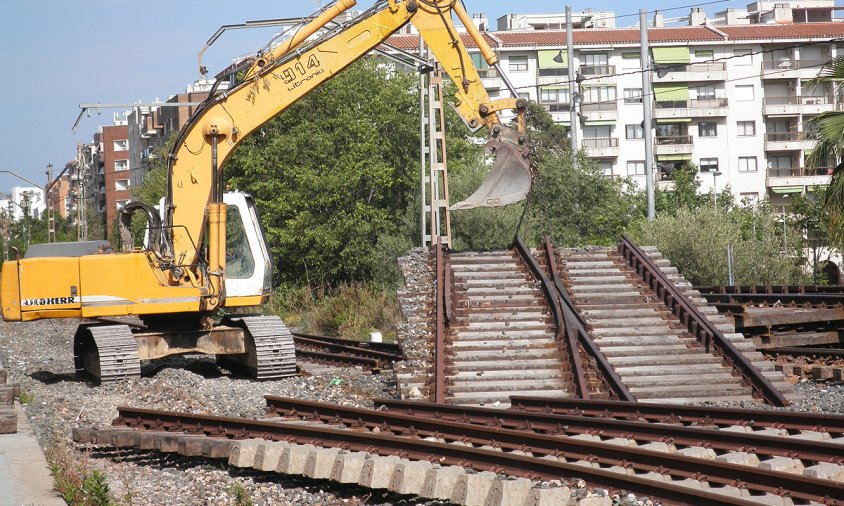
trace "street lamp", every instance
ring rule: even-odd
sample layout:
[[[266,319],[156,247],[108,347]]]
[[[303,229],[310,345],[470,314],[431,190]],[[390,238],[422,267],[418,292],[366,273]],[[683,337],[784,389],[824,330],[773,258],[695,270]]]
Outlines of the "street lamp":
[[[712,171],[713,181],[713,208],[717,207],[717,177],[723,174],[719,171],[714,171],[713,173]]]

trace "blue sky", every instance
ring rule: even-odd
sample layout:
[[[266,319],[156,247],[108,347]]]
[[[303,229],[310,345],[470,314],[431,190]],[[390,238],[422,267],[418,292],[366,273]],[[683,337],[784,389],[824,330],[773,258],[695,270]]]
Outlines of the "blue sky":
[[[147,102],[183,91],[185,86],[197,78],[197,54],[207,39],[222,25],[254,20],[302,16],[313,12],[316,2],[309,0],[252,0],[248,2],[202,2],[195,0],[132,0],[87,0],[83,2],[63,0],[0,0],[0,66],[3,70],[0,86],[3,107],[0,128],[0,170],[11,170],[43,185],[47,163],[52,163],[57,171],[74,158],[76,143],[89,141],[99,125],[110,124],[113,110],[102,110],[102,116],[83,118],[75,135],[71,130],[80,103],[107,102],[118,103]],[[261,48],[273,34],[272,28],[226,32],[205,54],[204,62],[212,74],[228,65],[232,58]],[[508,13],[546,13],[563,11],[565,3],[545,0],[500,1],[492,0],[464,0],[470,13],[486,12],[493,26],[495,18]],[[582,1],[570,4],[575,12],[588,8],[613,10],[619,15],[636,13],[639,7],[617,0],[599,4]],[[672,1],[647,2],[647,9],[677,7],[697,2],[680,0]],[[0,192],[25,183],[7,174],[0,174]],[[705,7],[709,13],[728,7],[744,7],[745,1],[726,1]],[[689,11],[685,8],[665,13],[666,17],[679,16]],[[636,23],[635,16],[618,20],[620,26]],[[359,0],[357,8],[368,8],[374,0]]]

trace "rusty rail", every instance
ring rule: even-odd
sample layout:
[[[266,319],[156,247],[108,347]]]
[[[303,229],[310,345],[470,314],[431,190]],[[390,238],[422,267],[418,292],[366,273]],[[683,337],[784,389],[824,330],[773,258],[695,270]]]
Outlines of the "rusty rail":
[[[448,269],[445,260],[444,249],[441,238],[437,236],[435,255],[436,284],[435,289],[435,352],[433,387],[433,402],[444,403],[446,386],[445,375],[445,346],[447,321],[446,316],[446,273]]]
[[[825,431],[838,434],[844,433],[844,416],[821,413],[800,412],[764,409],[753,409],[637,402],[567,399],[555,399],[533,396],[515,396],[511,396],[512,409],[548,413],[555,413],[608,418],[645,420],[662,423],[711,425],[724,426],[746,425],[752,427],[770,427],[796,430]]]
[[[342,423],[352,429],[377,429],[382,434],[408,435],[421,438],[434,437],[466,444],[495,446],[503,450],[503,455],[513,451],[529,451],[536,457],[563,455],[568,460],[590,460],[606,466],[624,465],[638,472],[652,472],[660,468],[672,476],[691,478],[705,474],[708,483],[730,485],[741,479],[753,491],[782,494],[786,490],[793,499],[815,501],[825,496],[830,498],[844,496],[844,485],[832,481],[754,467],[650,450],[598,441],[590,441],[538,433],[532,430],[504,428],[492,409],[478,420],[478,413],[484,413],[483,409],[469,409],[476,417],[476,421],[439,419],[429,411],[411,414],[379,411],[304,400],[266,396],[268,413],[331,424]],[[768,446],[764,449],[775,455],[785,455],[801,446],[804,441],[785,438],[757,436],[749,439]],[[697,443],[721,437],[730,442],[728,449],[747,448],[751,443],[742,445],[740,440],[745,434],[716,434],[723,431],[707,431],[697,430]],[[809,451],[810,458],[820,457],[827,461],[839,459],[839,449],[835,444],[815,445],[816,453]],[[557,425],[564,431],[567,422],[558,421]],[[463,407],[450,409],[459,411]]]
[[[694,289],[702,293],[737,294],[816,294],[821,293],[840,294],[844,294],[844,285],[722,285],[718,286],[695,286]]]
[[[635,401],[635,398],[626,386],[593,340],[589,336],[585,321],[577,311],[576,307],[561,280],[556,262],[554,244],[550,241],[550,236],[546,236],[545,241],[546,256],[552,268],[554,287],[559,297],[561,309],[569,331],[576,335],[577,340],[589,356],[593,358],[603,378],[619,399],[627,401]]]
[[[588,485],[604,487],[615,490],[634,490],[672,504],[750,504],[745,498],[732,497],[703,490],[604,469],[573,464],[558,460],[537,458],[513,452],[508,452],[377,433],[332,428],[321,425],[304,425],[300,423],[281,423],[142,409],[118,407],[118,417],[111,424],[116,427],[123,426],[140,430],[166,431],[181,434],[192,434],[235,439],[257,438],[301,444],[313,444],[325,447],[341,447],[348,451],[363,451],[374,454],[395,455],[414,460],[432,460],[444,465],[455,465],[544,481],[557,480],[565,476],[582,478]],[[818,499],[828,485],[822,480],[810,479],[813,486],[817,481],[820,489],[812,489],[813,498]],[[689,469],[683,473],[701,476],[696,465],[701,459],[692,459],[686,466],[696,468],[693,472]],[[648,467],[656,471],[665,471],[658,463],[648,463]],[[617,452],[618,446],[607,445],[607,452]],[[665,456],[655,452],[646,452],[660,460]],[[735,468],[754,469],[747,466],[725,464]],[[784,478],[792,481],[800,477],[791,475]],[[463,430],[466,424],[457,424]],[[568,451],[559,452],[568,456]],[[804,491],[801,496],[809,494]]]
[[[356,350],[360,350],[363,353],[369,354],[371,352],[376,352],[376,358],[387,358],[391,357],[397,360],[401,360],[403,356],[400,346],[392,342],[375,342],[341,338],[296,332],[291,332],[294,338],[294,342],[298,338],[302,338],[314,341],[352,347]]]
[[[568,352],[571,369],[572,382],[575,389],[575,395],[580,398],[589,398],[588,386],[583,369],[575,336],[568,328],[561,307],[558,294],[554,286],[540,267],[530,250],[520,237],[516,236],[514,240],[514,248],[539,282],[543,293],[554,318],[556,329],[555,340],[565,343]]]
[[[685,324],[690,332],[698,341],[703,343],[708,353],[711,345],[751,387],[757,395],[761,396],[767,402],[776,406],[786,406],[788,402],[783,395],[724,335],[711,321],[702,314],[696,306],[629,237],[624,234],[618,248],[625,260],[681,322]]]
[[[443,420],[554,435],[574,436],[584,434],[599,434],[603,438],[621,438],[652,442],[663,442],[670,439],[675,446],[705,446],[721,451],[744,451],[750,447],[756,455],[794,457],[811,462],[839,462],[842,458],[840,445],[833,442],[808,440],[715,429],[704,426],[705,422],[690,426],[679,425],[668,419],[649,421],[590,416],[583,414],[562,414],[514,409],[505,410],[479,407],[444,405],[414,401],[387,399],[374,399],[374,406],[378,413],[399,413],[428,419]],[[287,400],[265,395],[269,413],[276,406],[307,411],[308,405],[288,404]],[[660,405],[664,410],[670,412],[672,405]],[[746,418],[753,419],[749,413]]]

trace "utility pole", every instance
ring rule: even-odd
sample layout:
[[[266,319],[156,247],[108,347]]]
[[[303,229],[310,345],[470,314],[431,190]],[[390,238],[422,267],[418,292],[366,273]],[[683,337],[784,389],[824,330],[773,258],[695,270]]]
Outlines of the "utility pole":
[[[652,122],[651,67],[649,54],[647,24],[647,13],[646,9],[639,9],[640,27],[640,57],[642,72],[643,115],[644,119],[642,124],[645,144],[645,169],[647,204],[647,218],[652,221],[655,217],[655,204],[653,168],[654,160],[653,147]]]
[[[55,221],[53,201],[52,196],[53,166],[51,163],[47,165],[47,183],[45,187],[45,196],[47,213],[48,229],[48,235],[47,242],[51,243],[56,241]]]
[[[570,134],[573,165],[577,170],[578,135],[577,128],[578,123],[577,108],[577,101],[579,97],[576,96],[575,85],[576,81],[574,63],[573,38],[573,28],[571,6],[567,5],[565,8],[566,18],[566,38],[568,65],[568,78],[570,101]]]

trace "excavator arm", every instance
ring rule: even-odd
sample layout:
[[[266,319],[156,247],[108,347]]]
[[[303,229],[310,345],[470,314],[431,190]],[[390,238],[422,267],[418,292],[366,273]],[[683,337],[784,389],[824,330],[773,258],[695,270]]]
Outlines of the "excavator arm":
[[[491,133],[489,146],[496,151],[499,161],[488,179],[464,207],[505,205],[523,199],[530,186],[529,150],[524,133],[525,100],[513,98],[491,101],[452,20],[453,11],[469,29],[469,35],[492,67],[498,64],[497,58],[457,0],[385,0],[378,3],[351,22],[318,32],[336,17],[356,4],[356,0],[338,0],[278,47],[259,55],[237,86],[207,99],[182,131],[169,158],[169,192],[166,203],[165,227],[170,231],[162,254],[174,285],[193,285],[203,276],[193,272],[200,259],[197,244],[208,244],[207,277],[216,293],[221,293],[225,255],[225,206],[222,202],[223,184],[222,168],[235,147],[248,135],[383,42],[407,23],[413,24],[457,87],[454,108],[473,131],[487,126]],[[514,109],[520,117],[516,131],[502,125],[498,111]]]

